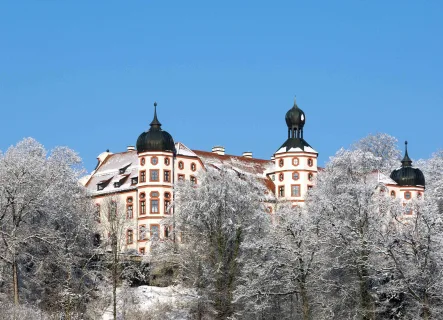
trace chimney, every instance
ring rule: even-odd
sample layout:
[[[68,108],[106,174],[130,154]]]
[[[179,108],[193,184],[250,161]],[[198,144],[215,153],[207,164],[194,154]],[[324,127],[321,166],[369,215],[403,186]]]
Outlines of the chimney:
[[[273,154],[271,157],[272,162],[273,161],[275,160],[275,156]]]
[[[225,155],[225,148],[222,146],[215,146],[212,148],[212,152],[217,154],[220,155]]]
[[[127,151],[135,151],[135,147],[131,145],[129,146],[127,146]]]
[[[253,154],[251,151],[245,151],[247,152],[243,152],[242,156],[248,158],[252,158]]]

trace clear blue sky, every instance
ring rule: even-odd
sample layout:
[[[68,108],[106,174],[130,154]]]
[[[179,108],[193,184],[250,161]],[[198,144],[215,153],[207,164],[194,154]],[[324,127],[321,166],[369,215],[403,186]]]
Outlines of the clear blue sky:
[[[255,156],[268,159],[285,140],[287,133],[284,115],[292,106],[294,94],[306,114],[305,139],[320,152],[321,165],[341,147],[346,147],[368,133],[385,132],[409,143],[410,156],[416,159],[428,157],[443,146],[443,1],[356,1],[159,1],[143,0],[121,1],[10,1],[0,1],[0,149],[4,151],[24,137],[32,136],[50,149],[58,145],[65,145],[79,152],[87,169],[92,170],[96,163],[96,156],[107,148],[114,152],[125,150],[127,145],[134,145],[139,134],[148,128],[152,117],[154,100],[158,102],[159,120],[175,139],[194,149],[209,150],[215,145],[224,145],[228,154],[240,154],[244,151],[253,151]]]

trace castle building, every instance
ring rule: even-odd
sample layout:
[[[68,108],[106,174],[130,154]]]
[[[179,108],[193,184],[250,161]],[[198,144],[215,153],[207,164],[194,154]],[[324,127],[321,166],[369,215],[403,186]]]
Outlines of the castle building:
[[[228,168],[243,174],[253,175],[265,185],[271,195],[297,204],[302,203],[307,191],[314,187],[319,168],[317,164],[318,152],[309,145],[304,138],[305,113],[300,109],[295,100],[293,106],[286,114],[285,119],[287,126],[287,139],[276,151],[270,160],[253,158],[252,152],[244,152],[241,156],[225,154],[225,148],[221,146],[214,146],[211,152],[190,149],[181,142],[175,142],[171,135],[163,129],[157,116],[156,105],[154,102],[154,116],[148,131],[141,133],[136,142],[136,147],[129,146],[126,151],[118,153],[104,152],[98,156],[98,163],[93,172],[82,180],[96,206],[96,219],[99,223],[107,219],[103,216],[110,213],[104,208],[112,198],[124,210],[126,241],[124,250],[134,250],[141,254],[148,252],[151,238],[155,236],[167,239],[172,232],[169,226],[161,225],[161,221],[172,215],[173,186],[177,180],[186,180],[198,184],[198,172],[210,166],[217,168]],[[406,150],[401,167],[393,171],[390,178],[378,175],[377,179],[394,197],[402,197],[407,201],[413,197],[422,195],[424,191],[424,177],[419,169],[414,168]],[[268,203],[268,212],[274,212],[273,203]]]

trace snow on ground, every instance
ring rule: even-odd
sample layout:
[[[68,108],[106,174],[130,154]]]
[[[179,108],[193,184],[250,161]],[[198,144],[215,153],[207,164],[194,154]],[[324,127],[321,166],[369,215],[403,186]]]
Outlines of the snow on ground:
[[[174,286],[164,287],[144,286],[124,288],[124,296],[127,298],[125,302],[122,299],[122,288],[117,288],[117,314],[121,313],[122,308],[133,308],[142,311],[151,311],[161,305],[165,305],[170,306],[177,305],[177,302],[182,302],[184,304],[194,299],[195,295],[189,290]],[[101,320],[113,320],[112,303],[105,311]],[[174,310],[174,319],[187,319],[187,310]]]

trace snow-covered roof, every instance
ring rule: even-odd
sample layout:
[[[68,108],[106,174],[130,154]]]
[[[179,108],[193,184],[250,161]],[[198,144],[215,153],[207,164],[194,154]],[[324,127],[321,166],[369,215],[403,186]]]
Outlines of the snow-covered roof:
[[[120,153],[109,154],[99,165],[93,173],[86,184],[86,187],[91,194],[103,194],[132,189],[136,188],[131,184],[131,180],[130,178],[138,176],[138,157],[136,151],[133,150]],[[97,184],[103,183],[108,182],[108,184],[101,190],[97,190]],[[118,187],[113,186],[115,182],[123,183]],[[120,175],[120,169],[122,169],[126,168],[124,173]]]
[[[179,155],[195,157],[197,157],[197,156],[192,150],[187,147],[182,143],[179,142],[175,144],[176,150],[176,154]]]
[[[231,155],[221,155],[216,153],[197,150],[192,150],[201,160],[205,166],[211,165],[212,166],[219,169],[226,168],[234,170],[240,174],[244,174],[253,175],[263,183],[269,191],[275,192],[275,186],[273,181],[266,177],[266,173],[271,172],[274,165],[273,160],[267,160]]]
[[[294,148],[290,148],[289,150],[286,150],[286,146],[284,146],[277,150],[276,154],[290,152],[307,152],[314,153],[318,154],[318,152],[312,148],[308,146],[305,146],[303,151],[302,149],[298,147]]]
[[[102,161],[96,169],[91,175],[85,186],[91,194],[95,195],[122,191],[135,189],[135,186],[131,184],[131,179],[138,176],[139,165],[137,151],[131,150],[124,152],[114,154],[110,153]],[[221,155],[211,152],[196,150],[192,150],[182,143],[179,142],[175,144],[178,157],[182,156],[199,158],[202,162],[204,166],[212,166],[220,169],[224,167],[234,170],[240,174],[253,175],[263,183],[270,191],[275,192],[275,184],[265,175],[273,170],[274,164],[272,160],[265,160],[241,156],[229,155]],[[98,190],[97,185],[101,183],[104,184],[103,189]],[[114,186],[115,181],[121,183],[119,187]],[[119,173],[122,168],[126,168],[124,173]]]

